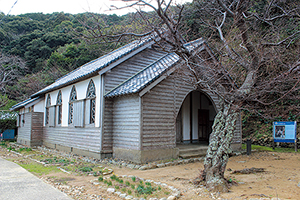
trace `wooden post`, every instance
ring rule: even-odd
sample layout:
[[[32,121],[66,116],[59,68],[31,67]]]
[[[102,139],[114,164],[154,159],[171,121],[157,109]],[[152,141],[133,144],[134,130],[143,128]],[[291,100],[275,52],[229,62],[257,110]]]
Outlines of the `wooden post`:
[[[251,153],[251,139],[247,139],[246,143],[247,145],[247,155],[250,155]]]
[[[193,97],[192,93],[194,92],[191,92],[190,95],[190,143],[194,142],[193,141],[193,108],[192,110],[193,106],[193,98],[191,97]]]

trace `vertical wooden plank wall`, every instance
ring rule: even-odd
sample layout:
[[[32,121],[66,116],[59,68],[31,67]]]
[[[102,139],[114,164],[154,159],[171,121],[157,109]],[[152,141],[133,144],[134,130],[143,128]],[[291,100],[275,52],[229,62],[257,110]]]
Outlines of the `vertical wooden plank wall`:
[[[32,123],[31,129],[32,127],[31,134],[31,140],[30,145],[33,146],[38,146],[42,145],[43,131],[43,125],[44,113],[40,112],[32,112]],[[50,107],[54,109],[56,107]]]
[[[112,153],[113,137],[113,99],[109,98],[107,99],[105,99],[104,112],[104,121],[103,127],[102,148],[101,150],[106,153]]]
[[[140,134],[139,131],[139,120],[140,118],[139,113],[140,109],[139,104],[139,95],[127,95],[114,99],[113,116],[113,146],[115,147],[127,149],[133,149],[137,150],[140,148],[139,145]]]
[[[20,127],[18,129],[18,135],[17,142],[26,145],[30,145],[31,136],[32,114],[33,113],[26,113],[21,115]]]

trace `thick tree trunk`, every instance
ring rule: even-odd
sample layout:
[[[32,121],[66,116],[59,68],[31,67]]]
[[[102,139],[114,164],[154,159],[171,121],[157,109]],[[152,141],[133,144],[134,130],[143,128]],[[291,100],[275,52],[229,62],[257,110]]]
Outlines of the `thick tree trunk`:
[[[205,160],[204,165],[203,179],[206,181],[206,186],[209,191],[216,192],[228,192],[228,187],[227,182],[224,177],[225,170],[231,150],[230,145],[232,141],[234,134],[235,127],[239,112],[237,108],[236,110],[232,105],[222,102],[221,110],[218,113],[215,118],[210,139],[209,149],[208,149]]]

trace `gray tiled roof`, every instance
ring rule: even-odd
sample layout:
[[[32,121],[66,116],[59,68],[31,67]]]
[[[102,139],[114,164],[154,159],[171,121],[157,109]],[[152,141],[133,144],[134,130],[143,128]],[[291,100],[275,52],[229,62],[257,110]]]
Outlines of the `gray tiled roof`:
[[[67,84],[76,80],[84,77],[101,70],[102,69],[121,58],[152,41],[152,37],[151,36],[147,36],[143,38],[132,42],[105,55],[86,64],[80,67],[64,76],[57,80],[52,84],[32,95],[32,97],[35,97],[39,95],[53,90],[60,87],[67,85]]]
[[[168,69],[176,63],[180,59],[178,55],[174,53],[170,53],[165,56],[156,62],[146,68],[117,87],[104,96],[107,97],[111,97],[128,94],[135,93],[140,91],[152,82],[156,80],[158,78]]]
[[[156,80],[175,64],[180,60],[180,58],[177,54],[173,53],[170,53],[165,56],[154,63],[150,65],[138,73],[121,84],[106,94],[105,97],[113,97],[127,94],[131,94],[139,92],[147,86]],[[203,44],[204,41],[201,39],[199,39],[186,44],[185,43],[185,47],[190,51],[191,51]]]
[[[32,98],[28,99],[27,99],[11,107],[10,110],[17,110],[23,107],[24,107],[29,104],[39,99],[41,97],[38,97],[34,98],[30,99]]]

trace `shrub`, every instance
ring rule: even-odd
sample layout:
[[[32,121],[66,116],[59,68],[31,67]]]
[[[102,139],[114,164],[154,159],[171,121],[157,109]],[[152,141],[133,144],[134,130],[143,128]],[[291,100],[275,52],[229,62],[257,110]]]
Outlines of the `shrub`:
[[[136,177],[134,176],[131,178],[134,183],[136,181]]]
[[[84,172],[90,172],[94,170],[90,167],[82,167],[78,170]]]
[[[117,178],[117,176],[116,175],[112,175],[110,178],[113,180],[116,180]]]

